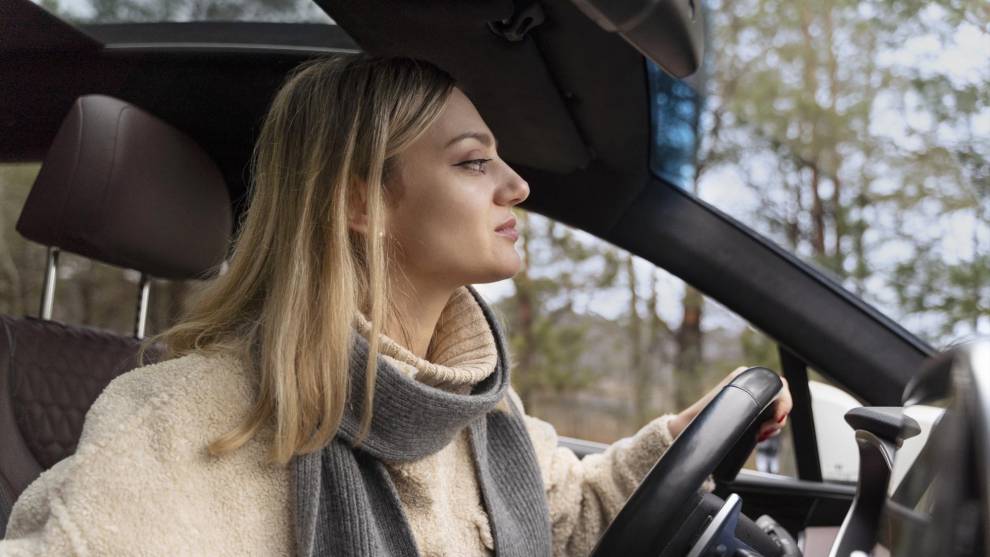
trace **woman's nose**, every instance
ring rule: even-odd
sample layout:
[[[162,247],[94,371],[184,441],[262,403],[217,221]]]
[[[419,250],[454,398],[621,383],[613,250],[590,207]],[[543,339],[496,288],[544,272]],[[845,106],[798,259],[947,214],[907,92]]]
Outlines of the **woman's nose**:
[[[512,206],[519,204],[529,196],[530,191],[528,183],[519,175],[505,162],[506,174],[501,189],[502,203]]]

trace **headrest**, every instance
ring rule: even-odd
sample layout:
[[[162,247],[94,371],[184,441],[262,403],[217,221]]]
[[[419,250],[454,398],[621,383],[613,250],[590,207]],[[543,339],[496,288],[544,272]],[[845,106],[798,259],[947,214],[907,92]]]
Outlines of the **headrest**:
[[[25,204],[16,227],[25,238],[111,264],[170,279],[203,278],[215,272],[225,257],[232,230],[231,206],[225,183],[217,166],[191,138],[148,113],[121,100],[101,95],[80,96],[60,127]]]

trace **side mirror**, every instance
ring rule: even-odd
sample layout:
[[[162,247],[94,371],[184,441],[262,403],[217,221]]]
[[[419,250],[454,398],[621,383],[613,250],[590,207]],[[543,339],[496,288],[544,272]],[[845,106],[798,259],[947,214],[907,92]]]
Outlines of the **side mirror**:
[[[630,44],[673,76],[679,78],[687,77],[698,69],[703,59],[705,34],[702,10],[702,0],[573,0],[574,4],[584,13],[606,31],[619,33]]]

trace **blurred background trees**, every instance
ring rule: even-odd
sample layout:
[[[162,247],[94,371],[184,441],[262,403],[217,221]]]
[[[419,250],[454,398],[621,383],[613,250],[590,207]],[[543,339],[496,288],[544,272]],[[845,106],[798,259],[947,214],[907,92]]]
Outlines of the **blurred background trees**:
[[[699,194],[834,275],[838,280],[938,347],[990,327],[990,221],[990,27],[990,4],[976,0],[930,2],[779,0],[714,0],[709,11],[714,32],[707,103],[703,116]],[[741,185],[747,195],[725,191]]]

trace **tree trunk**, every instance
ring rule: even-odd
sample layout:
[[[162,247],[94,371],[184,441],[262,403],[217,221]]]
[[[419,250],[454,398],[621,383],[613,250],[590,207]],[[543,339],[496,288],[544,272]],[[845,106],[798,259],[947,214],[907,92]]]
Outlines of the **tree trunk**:
[[[515,277],[514,281],[516,289],[516,332],[523,341],[516,345],[517,351],[515,355],[515,372],[521,380],[517,382],[518,386],[518,393],[524,405],[528,410],[532,412],[534,389],[532,383],[532,369],[533,353],[536,344],[534,336],[534,298],[533,287],[528,275],[528,268],[531,261],[530,250],[531,229],[528,217],[523,213],[519,216],[522,221],[520,229],[520,243],[523,254],[523,267]]]
[[[636,278],[633,257],[627,254],[625,262],[626,277],[629,288],[629,313],[628,336],[630,353],[629,364],[632,377],[633,397],[633,410],[636,427],[646,422],[650,413],[650,390],[651,384],[649,372],[643,361],[642,336],[642,320],[638,309],[639,299],[636,289]]]
[[[678,409],[682,409],[694,402],[697,394],[696,386],[699,380],[698,375],[702,361],[702,337],[701,322],[703,314],[703,304],[704,300],[700,292],[689,286],[685,286],[685,293],[682,301],[683,311],[683,318],[675,336],[677,344],[676,371],[678,377],[677,400]]]
[[[798,150],[802,159],[811,172],[810,189],[812,196],[811,218],[812,222],[812,247],[815,255],[821,262],[825,255],[825,237],[824,208],[820,192],[820,164],[817,122],[820,115],[817,102],[813,102],[810,114],[804,114],[802,120],[808,123],[810,130],[808,143]],[[801,2],[800,7],[800,26],[803,39],[803,70],[804,88],[812,102],[818,90],[817,72],[817,46],[811,30],[814,17],[807,2]]]
[[[675,403],[676,384],[674,380],[672,366],[666,364],[667,359],[665,348],[666,340],[673,337],[673,332],[661,316],[659,310],[659,273],[654,269],[651,273],[651,286],[648,307],[649,316],[648,343],[645,366],[650,368],[651,378],[656,381],[659,392],[659,398],[656,405],[662,408],[672,408]]]
[[[833,270],[841,277],[845,277],[842,243],[847,232],[846,219],[846,213],[842,198],[843,183],[840,177],[842,162],[840,158],[838,147],[840,140],[839,132],[834,128],[840,120],[837,105],[837,99],[839,92],[838,62],[835,54],[834,35],[833,5],[826,6],[824,22],[826,31],[825,36],[827,43],[826,48],[829,85],[829,100],[828,111],[832,128],[828,136],[830,144],[828,150],[830,157],[828,169],[833,183],[832,208],[832,214],[834,237],[832,258],[833,262]]]

